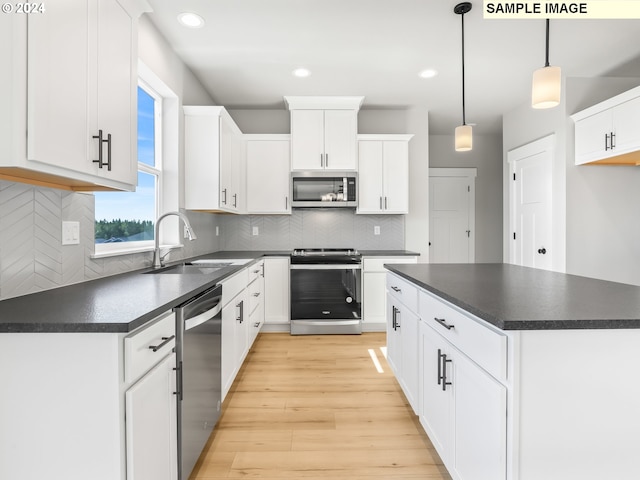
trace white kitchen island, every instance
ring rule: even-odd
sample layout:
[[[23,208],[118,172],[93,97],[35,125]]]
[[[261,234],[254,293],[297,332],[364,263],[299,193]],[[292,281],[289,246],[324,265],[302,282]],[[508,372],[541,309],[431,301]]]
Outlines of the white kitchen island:
[[[503,264],[432,265],[388,265],[388,334],[391,339],[404,329],[418,334],[401,336],[398,344],[389,343],[390,364],[421,422],[454,480],[593,480],[607,478],[625,480],[640,478],[640,381],[636,371],[640,365],[640,287]],[[407,357],[406,351],[415,351],[414,358]]]

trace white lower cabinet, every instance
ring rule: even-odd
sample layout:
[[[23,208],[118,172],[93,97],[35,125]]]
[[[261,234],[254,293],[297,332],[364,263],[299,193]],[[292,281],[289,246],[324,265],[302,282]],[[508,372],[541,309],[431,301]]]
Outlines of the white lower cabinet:
[[[265,264],[265,260],[262,260],[250,267],[250,283],[248,287],[248,302],[249,306],[248,321],[248,347],[249,349],[257,337],[264,323],[264,315],[265,311],[264,304]]]
[[[172,352],[128,390],[125,395],[126,413],[127,467],[127,480],[177,480],[177,432],[176,413],[177,409],[175,373],[176,354]]]
[[[415,309],[402,302],[398,297],[398,292],[393,290],[394,284],[388,284],[389,288],[387,296],[388,321],[387,328],[387,359],[397,378],[414,412],[419,413],[419,364],[416,360],[418,356],[418,339],[419,317],[413,310]],[[417,291],[415,287],[408,287]]]
[[[221,378],[222,400],[224,400],[232,385],[251,347],[264,323],[264,296],[265,260],[263,259],[252,264],[221,282],[223,288],[222,293],[222,325],[221,329],[222,341]]]
[[[290,289],[289,285],[290,277],[290,257],[268,257],[264,259],[264,283],[265,295],[264,302],[265,314],[264,318],[265,324],[290,324]]]
[[[247,303],[246,291],[244,290],[231,300],[222,310],[222,327],[221,331],[222,339],[222,352],[221,365],[222,371],[221,375],[222,383],[222,401],[225,398],[240,368],[248,350],[248,312],[246,311]]]
[[[177,475],[175,372],[174,340],[175,318],[173,312],[168,311],[131,333],[1,333],[0,338],[0,376],[3,388],[0,400],[0,479],[124,480],[175,479]]]
[[[454,307],[445,301],[397,275],[390,272],[387,276],[388,361],[420,422],[454,480],[507,480],[507,474],[507,355],[507,335],[482,324],[478,320]]]
[[[417,256],[397,256],[393,257],[363,256],[362,281],[362,307],[363,331],[384,331],[386,322],[387,298],[385,290],[386,288],[386,275],[388,271],[384,268],[384,264],[417,263]]]
[[[502,480],[506,478],[506,387],[498,382],[447,341],[430,326],[421,321],[420,331],[421,363],[421,413],[420,420],[436,449],[453,477],[462,480]]]

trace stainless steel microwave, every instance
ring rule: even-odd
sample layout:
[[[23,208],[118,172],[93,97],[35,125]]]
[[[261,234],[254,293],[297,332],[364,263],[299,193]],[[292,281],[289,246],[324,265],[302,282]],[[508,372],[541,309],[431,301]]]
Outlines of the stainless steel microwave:
[[[292,172],[291,187],[292,208],[308,207],[349,207],[353,208],[357,206],[357,172]]]

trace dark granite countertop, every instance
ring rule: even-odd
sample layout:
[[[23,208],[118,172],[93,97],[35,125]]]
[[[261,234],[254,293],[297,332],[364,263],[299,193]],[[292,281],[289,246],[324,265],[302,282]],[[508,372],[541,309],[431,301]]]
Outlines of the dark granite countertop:
[[[66,286],[0,301],[0,332],[129,332],[166,311],[196,295],[250,264],[227,267],[210,274],[145,274],[152,269],[139,270]],[[264,256],[287,256],[291,252],[263,251],[225,251],[182,260],[174,264],[204,258],[229,259],[250,259],[255,260]]]
[[[146,274],[150,269],[139,270],[93,280],[0,301],[0,333],[7,332],[130,332],[162,313],[198,294],[248,265],[223,268],[211,274]],[[205,258],[228,259],[257,259],[267,256],[289,256],[291,251],[223,251],[174,262],[169,265]],[[366,251],[365,256],[380,256],[419,255],[413,252],[384,250],[380,251]]]
[[[403,265],[388,264],[387,269],[503,330],[603,329],[640,328],[640,287],[636,286],[506,264],[425,264]]]

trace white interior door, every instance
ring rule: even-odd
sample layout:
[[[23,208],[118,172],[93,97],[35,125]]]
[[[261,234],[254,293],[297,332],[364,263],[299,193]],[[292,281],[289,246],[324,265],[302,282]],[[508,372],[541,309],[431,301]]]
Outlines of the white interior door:
[[[553,253],[552,242],[552,161],[552,152],[547,143],[541,145],[539,141],[509,152],[509,160],[511,167],[511,221],[513,245],[511,251],[511,263],[523,266],[551,270]]]
[[[429,181],[430,235],[430,263],[473,263],[475,259],[475,169],[467,169],[431,168]]]

